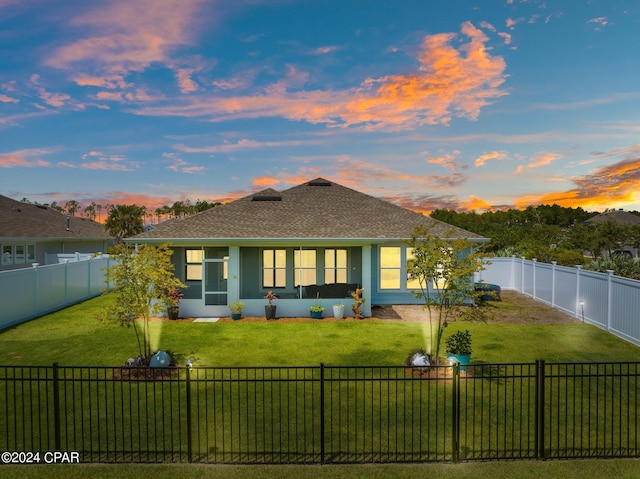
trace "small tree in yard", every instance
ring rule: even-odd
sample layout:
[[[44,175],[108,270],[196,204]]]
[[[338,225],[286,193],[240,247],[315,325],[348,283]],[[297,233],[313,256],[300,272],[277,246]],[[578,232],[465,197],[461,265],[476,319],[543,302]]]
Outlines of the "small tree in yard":
[[[429,312],[430,332],[429,354],[434,361],[439,358],[443,333],[449,322],[459,316],[464,319],[486,320],[486,308],[462,309],[463,304],[476,304],[484,292],[476,291],[474,285],[474,273],[484,270],[487,263],[475,249],[473,243],[463,238],[454,238],[450,232],[444,237],[434,236],[428,228],[418,226],[413,232],[411,240],[407,242],[412,249],[413,257],[409,259],[407,266],[409,280],[417,280],[420,286],[413,294],[417,297],[423,299]]]
[[[107,279],[115,288],[115,301],[103,314],[101,319],[118,323],[122,326],[133,326],[138,344],[140,355],[148,361],[151,356],[149,318],[162,312],[165,307],[167,292],[173,289],[184,288],[184,284],[173,275],[174,267],[171,261],[172,250],[166,245],[159,246],[145,245],[138,246],[135,250],[124,244],[118,244],[114,249],[114,253],[117,263],[107,269],[106,274]],[[137,318],[141,319],[141,333],[136,323]]]

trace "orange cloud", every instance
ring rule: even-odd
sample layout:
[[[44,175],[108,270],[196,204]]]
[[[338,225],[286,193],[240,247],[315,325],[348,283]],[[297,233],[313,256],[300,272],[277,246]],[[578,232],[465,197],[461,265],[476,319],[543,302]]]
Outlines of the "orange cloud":
[[[51,151],[40,149],[25,149],[4,154],[0,154],[0,168],[31,167],[43,167],[50,166],[50,162],[40,159],[41,156],[52,153]]]
[[[561,192],[552,192],[540,195],[528,195],[519,199],[516,203],[520,208],[535,204],[556,204],[567,207],[575,207],[579,206],[586,209],[601,209],[621,206],[637,203],[640,199],[640,158],[628,159],[597,169],[591,174],[576,178],[572,180],[576,187],[570,190]]]
[[[503,151],[494,151],[489,153],[484,154],[476,158],[474,163],[476,167],[484,166],[486,162],[490,160],[494,160],[501,161],[507,159],[507,153]]]
[[[536,168],[547,165],[564,157],[564,155],[557,153],[549,153],[533,157],[531,162],[526,166],[529,168]]]
[[[486,201],[481,199],[474,195],[470,195],[468,201],[460,201],[460,207],[461,207],[468,211],[489,211],[493,209],[490,203]]]
[[[453,117],[476,120],[481,109],[507,93],[500,89],[506,78],[506,63],[502,57],[490,55],[487,47],[488,37],[467,21],[461,28],[461,35],[446,33],[427,36],[422,43],[418,58],[419,66],[417,72],[364,80],[358,88],[341,91],[292,91],[288,86],[300,86],[306,79],[305,73],[290,69],[285,80],[266,87],[262,94],[251,96],[220,97],[214,96],[188,97],[183,104],[143,108],[134,113],[155,116],[209,117],[212,122],[243,118],[278,117],[344,127],[359,126],[368,129],[388,128],[392,129],[409,128],[427,124],[448,124]]]

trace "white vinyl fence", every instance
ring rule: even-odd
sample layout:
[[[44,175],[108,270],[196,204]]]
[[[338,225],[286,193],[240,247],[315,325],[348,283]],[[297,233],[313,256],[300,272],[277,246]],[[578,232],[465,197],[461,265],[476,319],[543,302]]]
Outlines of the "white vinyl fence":
[[[640,346],[640,281],[615,276],[613,271],[609,271],[605,274],[583,270],[580,266],[572,268],[514,257],[508,258],[489,258],[490,263],[483,272],[476,274],[476,280],[499,285],[502,289],[515,290],[574,316],[587,323],[595,325],[639,346]]]
[[[107,257],[100,257],[91,259],[40,266],[35,263],[32,268],[4,271],[0,271],[0,330],[36,317],[65,307],[100,294],[109,286],[105,284],[105,269],[114,263]]]

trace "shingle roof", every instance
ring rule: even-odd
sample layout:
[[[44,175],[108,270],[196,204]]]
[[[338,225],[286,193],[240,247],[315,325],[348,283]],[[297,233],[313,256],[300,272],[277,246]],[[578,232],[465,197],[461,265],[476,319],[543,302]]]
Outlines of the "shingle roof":
[[[636,215],[632,213],[621,210],[613,210],[598,215],[591,218],[586,221],[600,224],[601,223],[605,223],[610,220],[619,223],[623,224],[640,225],[640,216]]]
[[[110,238],[103,225],[85,218],[69,217],[69,228],[67,232],[67,215],[46,206],[20,202],[4,196],[0,195],[0,239],[56,239],[93,240],[98,239],[102,240]]]
[[[280,192],[270,189],[260,191],[224,205],[218,206],[184,219],[162,223],[151,231],[137,235],[135,239],[298,239],[337,239],[410,238],[414,228],[419,225],[430,226],[432,234],[443,235],[451,231],[453,236],[482,239],[481,236],[398,206],[380,199],[323,179],[319,178]]]

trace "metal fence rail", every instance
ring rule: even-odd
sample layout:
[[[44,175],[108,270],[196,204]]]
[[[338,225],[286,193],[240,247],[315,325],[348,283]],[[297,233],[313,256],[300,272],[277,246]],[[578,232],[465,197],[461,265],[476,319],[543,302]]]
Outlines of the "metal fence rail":
[[[639,363],[538,363],[476,365],[463,370],[457,365],[423,369],[400,367],[333,367],[183,368],[156,370],[153,378],[147,370],[98,367],[0,367],[0,451],[78,451],[83,462],[138,463],[168,462],[293,464],[415,462],[549,458],[640,457]]]

